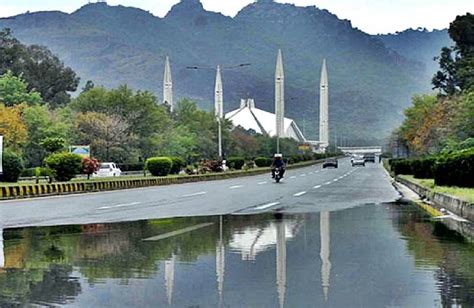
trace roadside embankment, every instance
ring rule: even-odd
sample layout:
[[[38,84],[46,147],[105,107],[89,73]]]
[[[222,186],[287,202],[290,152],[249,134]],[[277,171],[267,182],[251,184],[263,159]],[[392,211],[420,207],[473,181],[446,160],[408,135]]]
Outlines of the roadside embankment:
[[[189,183],[195,182],[228,179],[269,173],[269,168],[254,168],[247,170],[195,175],[156,177],[129,178],[125,177],[112,178],[108,179],[86,180],[60,183],[42,184],[13,184],[0,186],[0,200],[40,197],[55,195],[73,194],[126,189]],[[311,161],[303,162],[287,166],[287,169],[295,169],[309,166],[323,162],[324,160]]]
[[[437,192],[432,189],[422,185],[415,180],[408,176],[399,175],[395,177],[396,181],[408,187],[419,195],[423,199],[428,201],[439,210],[441,209],[445,209],[459,216],[472,222],[474,222],[474,204],[470,202],[454,196],[443,193]]]

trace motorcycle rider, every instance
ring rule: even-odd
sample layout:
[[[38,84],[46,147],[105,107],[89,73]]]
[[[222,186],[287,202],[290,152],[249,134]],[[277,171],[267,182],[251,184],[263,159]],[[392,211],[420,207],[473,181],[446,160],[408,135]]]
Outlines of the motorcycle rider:
[[[281,178],[283,178],[285,171],[285,163],[283,159],[282,154],[275,154],[271,165],[272,174],[272,178],[275,178],[275,172],[276,168],[280,168],[280,174]]]

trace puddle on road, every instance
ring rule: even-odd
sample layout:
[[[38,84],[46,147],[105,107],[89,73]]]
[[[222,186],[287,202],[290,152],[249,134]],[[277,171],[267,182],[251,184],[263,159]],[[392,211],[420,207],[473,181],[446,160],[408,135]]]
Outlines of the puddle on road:
[[[474,244],[465,242],[458,234],[448,230],[440,223],[431,221],[415,207],[396,204],[370,205],[333,212],[290,215],[263,214],[251,216],[200,217],[153,220],[128,223],[2,230],[0,245],[0,307],[32,304],[47,305],[70,305],[86,307],[160,307],[165,306],[188,307],[284,307],[415,306],[420,307],[461,305],[474,306]]]

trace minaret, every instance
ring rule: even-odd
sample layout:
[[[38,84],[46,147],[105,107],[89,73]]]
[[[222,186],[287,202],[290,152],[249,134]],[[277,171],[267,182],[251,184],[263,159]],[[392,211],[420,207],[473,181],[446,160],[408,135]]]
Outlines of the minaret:
[[[222,307],[223,293],[224,284],[225,270],[225,249],[223,241],[223,219],[221,215],[220,217],[220,235],[219,240],[216,246],[216,268],[217,284],[219,296],[219,307]]]
[[[216,75],[215,90],[215,114],[217,118],[222,119],[223,117],[223,90],[221,74],[220,66],[218,64],[217,69]]]
[[[320,212],[320,239],[321,243],[320,256],[322,262],[321,271],[321,278],[323,291],[325,299],[327,302],[329,294],[331,264],[330,259],[330,212]]]
[[[329,92],[328,77],[326,59],[324,59],[322,67],[320,85],[320,119],[319,140],[321,143],[321,147],[325,149],[329,146],[329,139],[328,106],[328,96]]]
[[[175,255],[173,254],[170,260],[165,261],[165,280],[166,292],[169,306],[170,304],[171,306],[172,301],[174,285],[174,280],[175,276],[174,272],[175,264]]]
[[[170,63],[168,55],[166,58],[164,74],[163,85],[163,103],[164,103],[170,106],[170,110],[172,111],[174,110],[173,95],[173,87],[171,70]]]
[[[275,103],[276,125],[276,133],[277,137],[284,137],[284,111],[285,107],[284,86],[284,74],[283,59],[281,49],[279,49],[278,52],[276,68],[275,75]]]
[[[284,307],[286,292],[286,231],[285,224],[283,220],[278,220],[276,223],[276,231],[277,235],[276,240],[277,240],[276,247],[276,277],[277,289],[279,301],[279,305],[281,308]]]

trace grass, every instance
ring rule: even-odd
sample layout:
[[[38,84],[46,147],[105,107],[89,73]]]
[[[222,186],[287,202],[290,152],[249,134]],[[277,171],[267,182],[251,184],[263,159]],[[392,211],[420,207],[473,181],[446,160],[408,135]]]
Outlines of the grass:
[[[474,204],[474,188],[464,188],[456,187],[440,186],[436,186],[433,179],[417,179],[410,175],[402,175],[407,179],[414,182],[418,183],[418,184],[428,188],[437,193],[440,193],[448,195],[459,198],[472,204]]]

